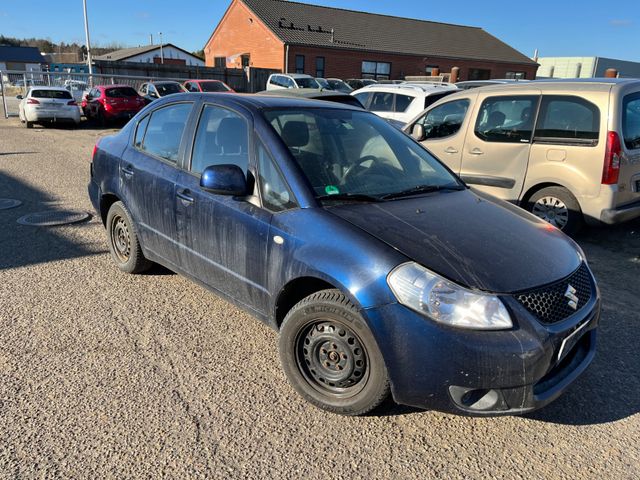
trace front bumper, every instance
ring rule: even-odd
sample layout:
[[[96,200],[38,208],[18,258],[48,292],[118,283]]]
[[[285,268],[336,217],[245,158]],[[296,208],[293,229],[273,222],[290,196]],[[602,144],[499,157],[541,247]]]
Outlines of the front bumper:
[[[514,329],[503,331],[472,331],[441,325],[398,304],[392,304],[364,311],[384,356],[395,401],[402,404],[465,415],[486,416],[520,414],[543,407],[558,397],[588,366],[594,358],[600,311],[599,295],[595,286],[591,301],[573,315],[556,324],[544,325],[538,321],[518,303],[510,297],[504,299],[514,321]]]

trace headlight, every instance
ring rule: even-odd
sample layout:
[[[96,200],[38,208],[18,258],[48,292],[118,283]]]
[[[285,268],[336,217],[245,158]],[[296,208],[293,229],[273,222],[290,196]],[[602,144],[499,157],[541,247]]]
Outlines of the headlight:
[[[479,329],[494,330],[511,328],[513,324],[509,314],[503,303],[494,295],[469,290],[455,284],[437,275],[416,263],[411,262],[400,265],[391,272],[388,277],[388,283],[398,301],[402,304],[438,322],[452,326],[473,329]]]

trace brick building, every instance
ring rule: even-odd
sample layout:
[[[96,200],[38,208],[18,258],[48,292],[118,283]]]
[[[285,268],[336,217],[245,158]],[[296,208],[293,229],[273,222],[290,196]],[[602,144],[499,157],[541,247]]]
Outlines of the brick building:
[[[399,79],[409,76],[432,75],[436,69],[442,72],[450,72],[452,67],[460,67],[459,80],[498,78],[534,78],[538,65],[529,58],[480,28],[411,19],[312,5],[284,0],[232,0],[225,14],[205,45],[206,66],[235,67],[252,66],[308,74],[319,77]]]

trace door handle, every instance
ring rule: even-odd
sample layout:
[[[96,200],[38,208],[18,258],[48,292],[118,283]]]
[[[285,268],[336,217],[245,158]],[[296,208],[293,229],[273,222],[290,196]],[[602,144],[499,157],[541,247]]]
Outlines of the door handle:
[[[446,152],[444,153],[453,154],[458,153],[458,150],[453,147],[447,147],[444,151]]]
[[[181,190],[176,193],[176,196],[180,199],[183,204],[188,205],[193,204],[194,202],[194,198],[189,195],[191,191],[187,190]]]
[[[130,177],[134,175],[134,171],[132,166],[131,165],[127,165],[123,167],[122,168],[122,172],[125,176]]]
[[[477,147],[473,149],[469,152],[472,155],[482,155],[484,152],[478,148]]]

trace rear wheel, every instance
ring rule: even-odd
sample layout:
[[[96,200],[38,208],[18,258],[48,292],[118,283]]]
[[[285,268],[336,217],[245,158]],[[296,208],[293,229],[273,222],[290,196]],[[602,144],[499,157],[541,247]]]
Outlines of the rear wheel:
[[[152,263],[144,257],[135,228],[128,211],[122,202],[115,202],[108,211],[106,225],[110,251],[113,259],[120,270],[131,274],[141,273],[147,270],[151,267]]]
[[[382,355],[370,330],[354,305],[339,290],[324,290],[308,296],[292,308],[282,324],[279,343],[282,366],[291,384],[300,395],[315,406],[331,412],[346,415],[363,415],[376,407],[389,395],[389,385],[387,372]]]
[[[31,122],[25,119],[25,120],[24,124],[27,129],[29,129],[33,128],[33,122]]]
[[[531,213],[553,225],[569,235],[574,235],[579,231],[583,223],[583,216],[579,204],[573,195],[566,189],[562,187],[548,187],[540,190],[532,195],[528,203],[528,208]]]

